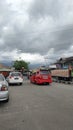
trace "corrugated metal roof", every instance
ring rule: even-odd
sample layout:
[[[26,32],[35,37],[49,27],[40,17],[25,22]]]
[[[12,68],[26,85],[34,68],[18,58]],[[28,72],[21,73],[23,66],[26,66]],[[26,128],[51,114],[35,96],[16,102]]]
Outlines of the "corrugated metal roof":
[[[58,59],[56,63],[61,64],[69,62],[72,62],[73,61],[73,57],[69,57],[65,58],[60,58],[59,61]]]
[[[0,71],[12,71],[12,69],[2,68],[0,68]]]

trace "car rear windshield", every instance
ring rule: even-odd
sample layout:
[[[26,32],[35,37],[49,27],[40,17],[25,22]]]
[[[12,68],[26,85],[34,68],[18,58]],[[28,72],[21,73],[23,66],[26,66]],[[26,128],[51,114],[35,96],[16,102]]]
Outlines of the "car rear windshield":
[[[40,73],[41,74],[49,74],[49,71],[45,70],[41,70]]]
[[[21,73],[12,73],[11,76],[21,76]]]

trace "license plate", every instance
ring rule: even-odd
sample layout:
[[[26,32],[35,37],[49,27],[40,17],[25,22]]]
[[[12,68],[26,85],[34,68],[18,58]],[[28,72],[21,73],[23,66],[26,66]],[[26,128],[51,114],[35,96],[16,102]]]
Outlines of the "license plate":
[[[43,76],[43,79],[48,79],[48,76]]]
[[[13,78],[16,80],[18,80],[18,78]]]

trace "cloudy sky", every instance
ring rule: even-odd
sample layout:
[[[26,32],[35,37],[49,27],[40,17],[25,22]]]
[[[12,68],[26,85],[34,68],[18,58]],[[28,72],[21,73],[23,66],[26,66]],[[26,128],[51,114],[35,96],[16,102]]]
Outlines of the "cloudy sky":
[[[45,61],[49,63],[53,62],[58,59],[62,57],[64,57],[73,56],[73,0],[0,0],[0,61],[5,60],[11,60],[22,59],[28,62],[33,63],[41,63]]]

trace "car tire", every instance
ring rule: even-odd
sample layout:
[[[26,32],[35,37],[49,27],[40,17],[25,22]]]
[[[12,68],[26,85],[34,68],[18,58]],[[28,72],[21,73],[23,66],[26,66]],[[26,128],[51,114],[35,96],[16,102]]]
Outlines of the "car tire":
[[[9,86],[12,84],[8,83]]]
[[[19,84],[22,85],[22,83]]]

